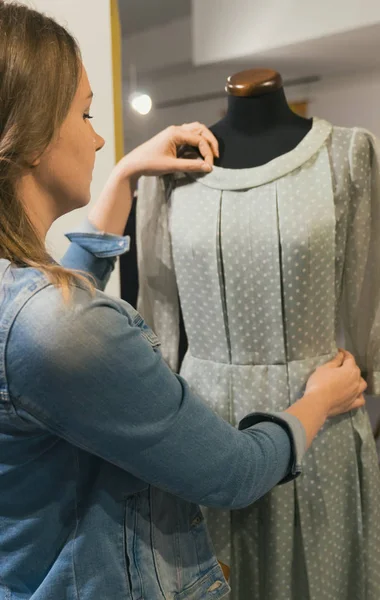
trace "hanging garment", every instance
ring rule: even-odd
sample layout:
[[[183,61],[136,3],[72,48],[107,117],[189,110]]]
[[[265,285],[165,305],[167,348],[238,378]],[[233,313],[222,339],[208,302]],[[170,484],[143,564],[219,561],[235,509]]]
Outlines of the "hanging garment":
[[[345,347],[353,352],[367,379],[370,393],[380,394],[380,198],[379,149],[373,136],[363,130],[334,127],[323,120],[315,119],[311,130],[294,150],[260,167],[238,170],[215,168],[210,174],[145,179],[140,188],[137,219],[140,290],[139,310],[161,340],[163,353],[170,366],[176,370],[178,347],[179,294],[189,346],[180,372],[198,395],[222,417],[235,425],[249,411],[281,411],[300,398],[311,371],[334,356],[343,330]],[[230,566],[233,600],[380,600],[380,479],[374,442],[366,410],[362,409],[327,422],[306,455],[303,477],[275,489],[251,507],[233,512],[206,509],[207,522],[219,560]],[[226,477],[234,466],[226,464]]]

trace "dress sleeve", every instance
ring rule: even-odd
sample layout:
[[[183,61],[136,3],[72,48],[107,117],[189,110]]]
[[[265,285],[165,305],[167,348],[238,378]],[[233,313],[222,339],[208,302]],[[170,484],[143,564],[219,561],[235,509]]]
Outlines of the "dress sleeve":
[[[136,219],[136,235],[139,281],[138,310],[148,324],[160,339],[163,357],[172,370],[178,371],[179,325],[180,318],[178,292],[170,237],[169,222],[170,179],[151,177],[141,178],[138,191]]]
[[[346,347],[353,353],[368,384],[368,394],[380,395],[380,168],[380,150],[378,141],[371,133],[355,128],[351,142],[349,157],[351,193],[348,215],[345,263],[343,274],[342,299],[342,317]]]

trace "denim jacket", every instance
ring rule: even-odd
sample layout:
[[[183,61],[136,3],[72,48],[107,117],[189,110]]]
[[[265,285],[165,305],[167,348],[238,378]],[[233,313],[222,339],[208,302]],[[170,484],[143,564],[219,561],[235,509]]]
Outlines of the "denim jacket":
[[[37,269],[12,267],[6,260],[0,259],[0,600],[213,600],[224,597],[229,590],[212,548],[199,504],[237,509],[255,501],[277,483],[297,476],[306,438],[300,422],[286,414],[247,416],[240,432],[211,412],[189,389],[184,380],[170,371],[160,355],[159,341],[135,310],[124,302],[102,292],[112,270],[116,256],[128,248],[128,239],[101,233],[88,226],[86,230],[67,235],[72,242],[63,262],[66,267],[85,270],[94,276],[98,288],[93,298],[83,287],[74,288],[71,304],[65,306],[60,292]]]

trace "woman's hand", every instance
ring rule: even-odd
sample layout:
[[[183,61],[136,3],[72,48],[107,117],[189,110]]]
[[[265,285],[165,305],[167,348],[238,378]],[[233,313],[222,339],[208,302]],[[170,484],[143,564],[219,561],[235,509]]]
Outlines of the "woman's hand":
[[[363,406],[365,402],[364,400],[363,393],[368,386],[361,376],[360,370],[356,364],[354,357],[348,351],[340,351],[334,359],[320,367],[312,374],[307,383],[305,395],[312,393],[319,396],[322,401],[326,403],[326,411],[327,417],[335,416]]]
[[[192,123],[179,126],[173,126],[166,129],[125,156],[114,168],[98,200],[92,207],[89,213],[89,220],[101,231],[122,236],[131,210],[133,196],[139,177],[143,175],[162,175],[174,172],[211,172],[215,156],[219,156],[217,140],[205,126],[199,123]],[[184,145],[189,145],[198,148],[203,159],[189,159],[177,158],[178,148]]]
[[[365,404],[363,393],[367,386],[366,382],[362,379],[360,371],[350,353],[341,350],[334,359],[317,369],[308,380],[304,396],[285,411],[297,417],[302,424],[306,433],[307,445],[308,447],[325,422],[327,418],[342,414],[361,407]]]
[[[169,127],[125,156],[118,164],[116,168],[120,174],[124,174],[128,177],[137,178],[143,175],[162,175],[174,172],[211,172],[214,158],[219,156],[218,143],[213,134],[203,125],[197,122],[180,126],[173,126]],[[178,148],[184,145],[197,147],[204,160],[177,158]]]

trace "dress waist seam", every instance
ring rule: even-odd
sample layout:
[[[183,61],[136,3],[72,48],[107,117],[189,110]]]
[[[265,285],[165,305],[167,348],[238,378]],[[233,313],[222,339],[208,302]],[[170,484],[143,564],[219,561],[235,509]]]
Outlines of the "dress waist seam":
[[[298,364],[313,361],[319,362],[323,360],[327,361],[334,357],[338,350],[334,350],[330,352],[330,353],[306,357],[299,359],[295,359],[284,362],[280,362],[268,363],[270,362],[262,363],[257,362],[251,363],[238,363],[220,362],[215,360],[202,358],[194,356],[188,351],[185,357],[185,361],[192,360],[200,362],[207,363],[225,367],[285,367],[290,366],[293,364]]]

